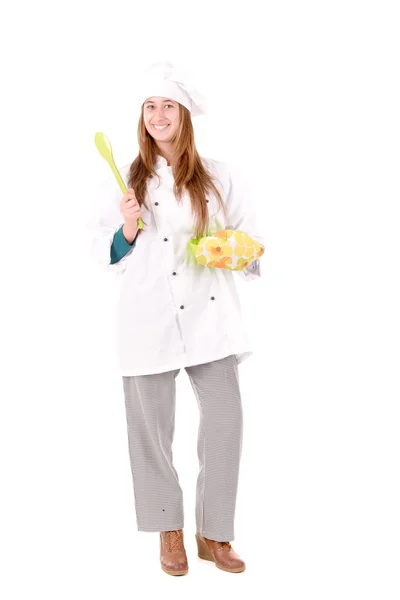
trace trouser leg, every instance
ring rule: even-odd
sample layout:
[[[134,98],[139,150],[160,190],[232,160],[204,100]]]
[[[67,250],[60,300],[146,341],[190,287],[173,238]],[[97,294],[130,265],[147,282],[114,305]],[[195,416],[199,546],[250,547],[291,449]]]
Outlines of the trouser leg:
[[[197,448],[200,468],[196,488],[196,519],[197,531],[205,537],[218,541],[234,541],[234,521],[242,444],[243,420],[237,361],[234,354],[220,360],[185,368],[188,374],[198,402],[200,419]]]
[[[158,374],[134,376],[123,376],[130,459],[134,491],[137,526],[138,531],[166,531],[180,529],[184,527],[183,497],[177,473],[173,464],[172,447],[175,425],[176,379],[180,369]]]

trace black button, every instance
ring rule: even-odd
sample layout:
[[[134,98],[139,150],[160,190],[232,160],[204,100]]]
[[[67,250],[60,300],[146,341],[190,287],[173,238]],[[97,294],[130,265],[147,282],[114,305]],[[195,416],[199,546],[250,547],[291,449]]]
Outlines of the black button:
[[[168,241],[168,238],[164,238],[164,241]]]
[[[182,305],[179,307],[182,309],[184,309],[184,306]]]
[[[208,198],[206,201],[209,202]]]
[[[213,296],[212,295],[211,300],[215,300],[215,297]]]
[[[160,204],[157,202],[155,202],[155,205],[158,206]]]
[[[176,274],[176,272],[171,273],[175,276]]]

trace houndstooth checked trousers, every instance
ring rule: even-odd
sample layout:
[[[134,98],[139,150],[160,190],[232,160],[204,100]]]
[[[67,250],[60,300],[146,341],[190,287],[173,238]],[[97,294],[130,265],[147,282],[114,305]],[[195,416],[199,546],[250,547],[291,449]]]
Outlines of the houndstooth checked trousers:
[[[237,360],[234,354],[222,359],[184,368],[188,375],[198,403],[200,418],[197,447],[200,468],[196,488],[196,528],[201,535],[217,541],[234,541],[234,519],[242,444],[243,419]],[[172,461],[172,446],[175,424],[176,379],[180,369],[157,374],[133,376],[123,376],[130,460],[134,491],[137,526],[138,531],[154,532],[183,529],[184,525],[183,497],[177,473]]]

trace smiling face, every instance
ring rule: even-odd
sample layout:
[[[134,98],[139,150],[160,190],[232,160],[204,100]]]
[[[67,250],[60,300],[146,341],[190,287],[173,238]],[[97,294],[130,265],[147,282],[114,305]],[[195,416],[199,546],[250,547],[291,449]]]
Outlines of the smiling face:
[[[179,103],[171,99],[159,97],[150,97],[144,102],[143,109],[143,114],[145,126],[149,134],[154,138],[156,142],[167,143],[171,141],[177,131],[179,123]]]

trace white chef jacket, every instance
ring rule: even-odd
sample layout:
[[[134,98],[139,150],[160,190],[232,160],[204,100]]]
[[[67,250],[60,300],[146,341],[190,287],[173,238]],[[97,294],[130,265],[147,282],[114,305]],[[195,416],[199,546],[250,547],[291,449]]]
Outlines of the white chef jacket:
[[[195,234],[189,195],[185,192],[180,203],[174,195],[172,168],[164,157],[158,155],[155,169],[160,178],[160,185],[157,177],[149,177],[147,184],[146,206],[141,207],[142,218],[146,224],[137,236],[135,246],[115,264],[111,264],[110,250],[115,233],[125,222],[119,207],[122,193],[113,175],[99,187],[88,223],[94,260],[106,271],[113,272],[118,282],[117,305],[117,351],[122,376],[154,374],[220,359],[235,354],[238,364],[251,355],[252,351],[242,320],[240,302],[233,273],[248,281],[261,277],[260,258],[254,261],[242,271],[200,266],[188,249],[187,243]],[[222,229],[236,229],[244,231],[261,244],[265,244],[258,228],[248,184],[240,173],[226,162],[202,158],[203,163],[218,179],[216,184],[227,207],[229,219],[225,218],[214,194],[207,194],[210,222],[209,231],[213,233]],[[130,163],[118,169],[128,187]]]

